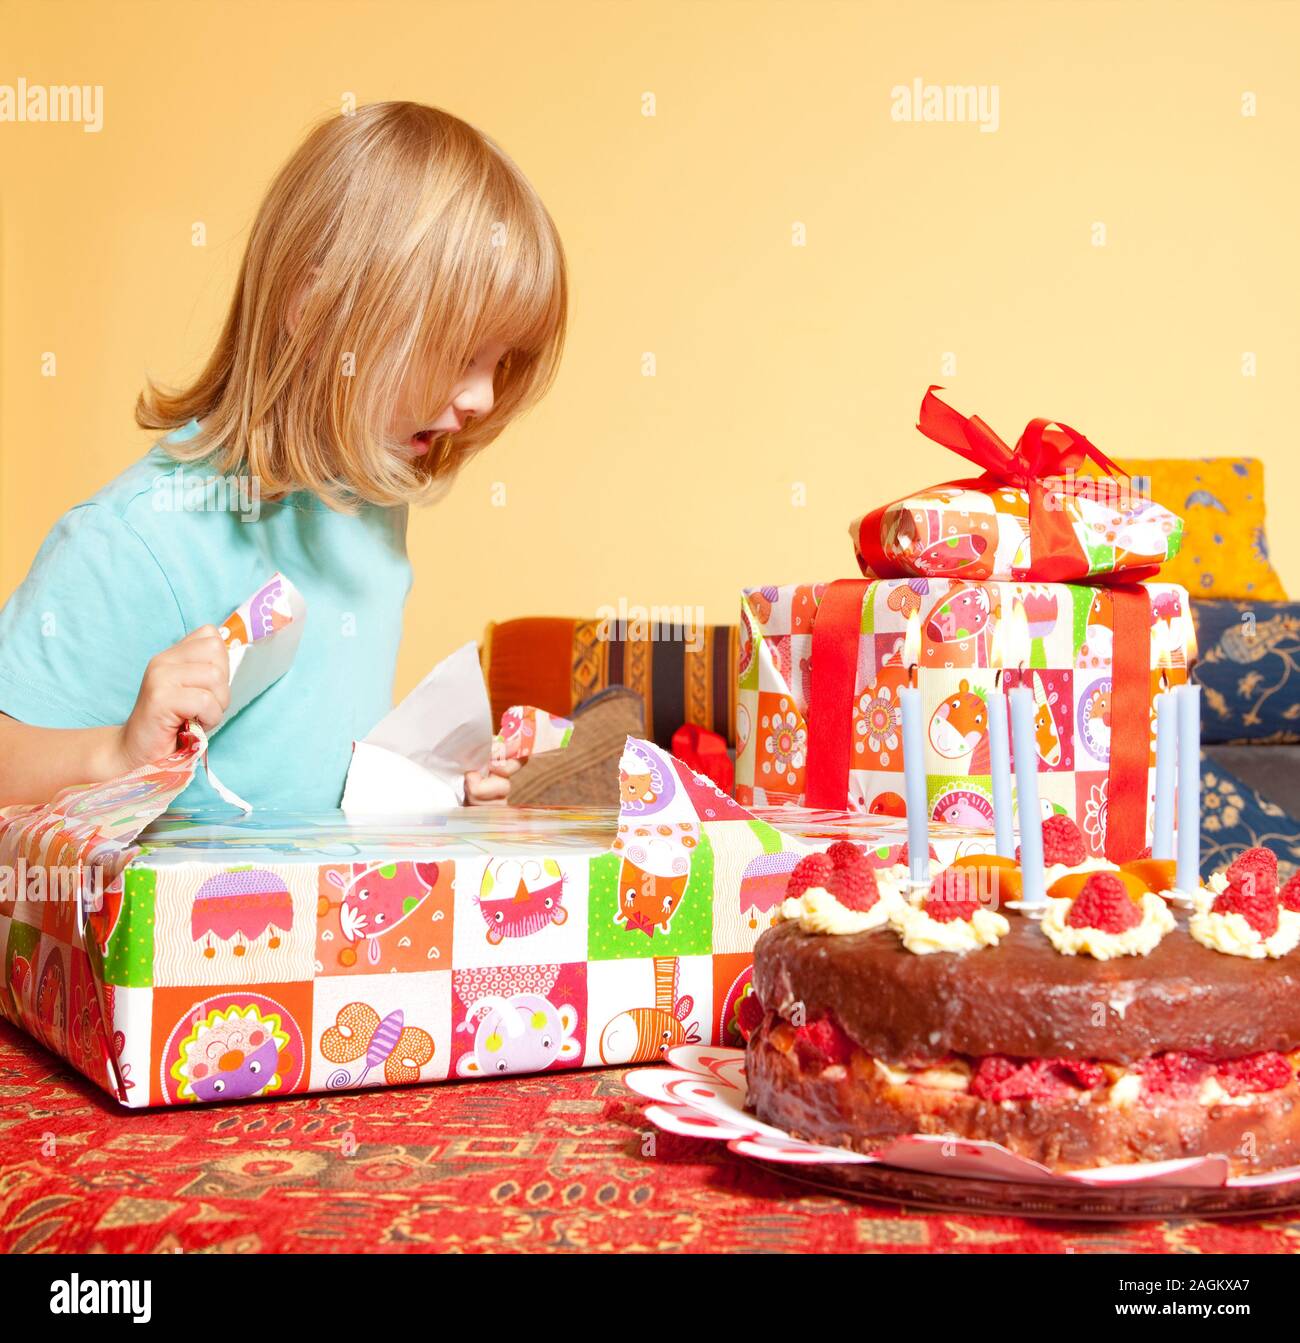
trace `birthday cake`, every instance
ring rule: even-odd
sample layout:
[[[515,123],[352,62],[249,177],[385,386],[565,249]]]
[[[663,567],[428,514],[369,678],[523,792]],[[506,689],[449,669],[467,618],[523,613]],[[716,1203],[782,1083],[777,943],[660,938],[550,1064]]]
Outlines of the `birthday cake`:
[[[924,1134],[993,1142],[1057,1171],[1222,1153],[1237,1174],[1300,1164],[1300,955],[1300,875],[1279,887],[1276,858],[1266,849],[1251,849],[1197,892],[1175,894],[1173,864],[1145,858],[1121,865],[1085,857],[1081,838],[1068,817],[1044,826],[1047,899],[1031,912],[1019,899],[1022,870],[1012,859],[968,858],[943,869],[919,893],[909,890],[902,867],[877,873],[863,852],[846,841],[803,859],[791,874],[780,920],[756,944],[753,998],[745,1016],[749,1104],[762,1120],[807,1140],[871,1153],[901,1135]]]

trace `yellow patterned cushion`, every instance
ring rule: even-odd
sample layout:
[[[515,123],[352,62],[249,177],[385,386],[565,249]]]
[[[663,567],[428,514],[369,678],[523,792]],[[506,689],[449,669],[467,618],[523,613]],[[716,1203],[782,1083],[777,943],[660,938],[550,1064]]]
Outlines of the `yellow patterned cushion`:
[[[1208,458],[1204,459],[1125,459],[1119,463],[1132,475],[1149,477],[1152,497],[1185,519],[1180,553],[1161,566],[1160,579],[1185,586],[1193,598],[1285,600],[1287,595],[1269,560],[1265,532],[1264,464],[1253,458]]]

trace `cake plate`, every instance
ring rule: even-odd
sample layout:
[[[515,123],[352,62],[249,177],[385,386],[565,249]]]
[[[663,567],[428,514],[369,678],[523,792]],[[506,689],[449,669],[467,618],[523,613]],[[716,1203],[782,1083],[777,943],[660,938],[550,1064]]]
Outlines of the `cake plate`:
[[[1300,1206],[1300,1168],[1232,1177],[1226,1158],[1219,1155],[1057,1174],[996,1144],[926,1136],[900,1137],[869,1156],[806,1142],[759,1120],[745,1108],[744,1050],[684,1044],[668,1051],[667,1065],[629,1071],[624,1079],[629,1088],[649,1102],[645,1114],[658,1128],[681,1136],[723,1142],[735,1154],[774,1166],[785,1176],[821,1189],[929,1210],[1076,1220],[1115,1220],[1260,1216]]]

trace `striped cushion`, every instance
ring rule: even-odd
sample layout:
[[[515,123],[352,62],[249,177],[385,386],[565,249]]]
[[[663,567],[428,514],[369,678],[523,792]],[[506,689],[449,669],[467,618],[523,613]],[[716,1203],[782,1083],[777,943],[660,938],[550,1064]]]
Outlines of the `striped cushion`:
[[[673,734],[683,723],[694,723],[724,736],[730,746],[735,744],[735,698],[738,640],[737,626],[705,626],[690,645],[686,640],[625,637],[637,633],[600,620],[534,617],[488,624],[480,651],[495,720],[509,705],[524,703],[567,716],[592,695],[617,684],[639,692],[645,704],[645,735],[668,748]]]

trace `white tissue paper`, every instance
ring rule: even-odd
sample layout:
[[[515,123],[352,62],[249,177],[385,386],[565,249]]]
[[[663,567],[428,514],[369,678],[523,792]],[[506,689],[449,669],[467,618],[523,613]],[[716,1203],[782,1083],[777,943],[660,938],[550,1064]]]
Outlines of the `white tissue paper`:
[[[491,758],[493,737],[490,705],[475,643],[468,642],[441,662],[361,741],[355,743],[341,806],[348,815],[408,815],[446,812],[464,804],[464,773],[487,768]]]

